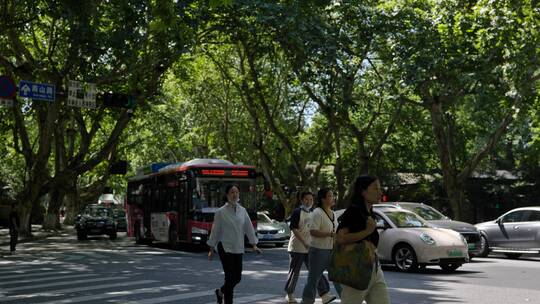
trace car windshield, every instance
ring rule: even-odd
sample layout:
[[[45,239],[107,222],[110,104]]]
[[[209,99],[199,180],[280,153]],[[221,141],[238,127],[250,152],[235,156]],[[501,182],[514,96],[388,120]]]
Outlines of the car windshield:
[[[197,187],[193,192],[192,198],[193,210],[198,210],[206,208],[220,208],[225,202],[225,189],[228,184],[236,184],[240,189],[240,204],[249,211],[252,210],[256,210],[257,200],[257,193],[253,180],[211,179],[213,178],[197,178]]]
[[[96,208],[89,208],[87,214],[94,217],[107,217],[112,215],[111,212],[111,210],[107,208],[103,208],[100,207]]]
[[[264,223],[268,224],[272,223],[269,217],[264,214],[258,213],[257,216],[257,222],[260,223]]]
[[[409,212],[397,211],[389,211],[384,214],[399,228],[415,228],[430,227],[428,223],[417,215],[413,213]]]
[[[402,204],[401,206],[406,209],[415,213],[419,215],[426,220],[445,220],[446,218],[443,214],[439,212],[435,209],[429,206],[425,205],[412,205]]]

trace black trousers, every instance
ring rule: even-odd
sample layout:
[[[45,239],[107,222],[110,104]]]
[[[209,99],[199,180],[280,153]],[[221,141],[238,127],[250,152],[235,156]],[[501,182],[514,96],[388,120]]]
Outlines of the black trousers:
[[[224,296],[224,304],[233,304],[233,299],[234,287],[241,281],[242,267],[242,261],[243,255],[230,253],[225,252],[221,242],[218,245],[218,251],[219,255],[225,275],[225,280],[223,285],[220,289]]]
[[[16,250],[16,246],[18,241],[18,230],[14,229],[10,229],[10,251],[12,252]]]

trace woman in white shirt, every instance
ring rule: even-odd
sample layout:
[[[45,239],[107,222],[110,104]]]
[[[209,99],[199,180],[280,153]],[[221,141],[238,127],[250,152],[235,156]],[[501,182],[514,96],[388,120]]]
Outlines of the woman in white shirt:
[[[249,242],[255,252],[261,253],[261,250],[256,245],[258,241],[250,218],[246,210],[238,204],[240,192],[238,186],[234,185],[228,185],[225,190],[227,201],[224,205],[215,212],[211,233],[207,243],[210,248],[208,254],[208,258],[212,260],[216,247],[220,258],[225,275],[225,281],[222,287],[215,290],[217,301],[220,304],[225,300],[225,304],[232,304],[234,287],[240,282],[242,270],[242,259],[244,251],[244,234],[248,237]]]
[[[333,246],[335,233],[337,226],[337,220],[332,208],[335,203],[333,192],[327,188],[323,188],[318,191],[317,199],[318,201],[318,207],[311,214],[310,232],[311,240],[309,250],[309,264],[308,279],[303,291],[302,303],[306,304],[310,304],[314,303],[316,294],[316,287],[324,271],[329,267]],[[323,304],[331,303],[337,297],[328,295],[323,298]]]

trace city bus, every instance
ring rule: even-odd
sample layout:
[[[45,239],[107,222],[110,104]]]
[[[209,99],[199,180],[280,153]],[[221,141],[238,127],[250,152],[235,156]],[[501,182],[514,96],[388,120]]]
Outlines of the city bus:
[[[162,163],[152,164],[138,171],[136,176],[129,179],[125,205],[127,217],[127,236],[135,237],[136,243],[166,242],[173,246],[181,243],[205,244],[209,236],[215,211],[223,205],[225,200],[225,187],[230,184],[234,184],[240,187],[240,203],[248,212],[255,228],[256,227],[257,209],[257,177],[261,176],[254,166],[238,165],[225,160],[215,159],[196,159],[181,163],[170,164]]]

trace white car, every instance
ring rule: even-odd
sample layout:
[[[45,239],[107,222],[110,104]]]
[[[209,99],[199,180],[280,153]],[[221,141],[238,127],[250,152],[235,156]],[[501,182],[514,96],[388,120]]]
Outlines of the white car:
[[[381,263],[390,263],[395,265],[400,271],[413,272],[419,268],[428,265],[438,265],[445,271],[449,272],[454,271],[465,263],[469,261],[467,242],[463,236],[454,230],[434,227],[416,214],[407,210],[391,208],[378,208],[374,210],[374,215],[379,233],[380,237],[377,252]],[[339,217],[344,211],[340,210],[335,212]]]

